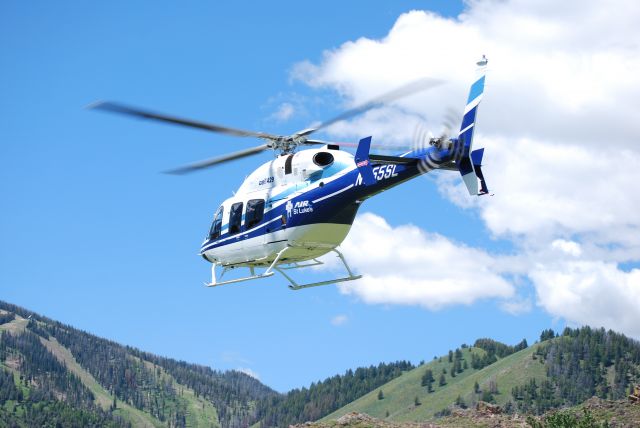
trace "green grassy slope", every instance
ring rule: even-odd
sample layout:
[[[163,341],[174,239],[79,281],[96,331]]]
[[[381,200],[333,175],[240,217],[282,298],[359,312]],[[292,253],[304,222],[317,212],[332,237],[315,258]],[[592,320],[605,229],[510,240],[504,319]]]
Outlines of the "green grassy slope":
[[[532,358],[538,345],[535,345],[508,356],[480,370],[468,369],[452,378],[450,374],[451,364],[446,356],[418,367],[408,372],[331,414],[322,419],[325,420],[335,419],[349,412],[359,412],[368,414],[377,418],[399,421],[418,421],[432,419],[435,413],[453,404],[459,395],[469,405],[480,399],[480,395],[474,394],[474,382],[478,383],[481,390],[488,389],[490,382],[496,382],[498,391],[494,396],[497,404],[505,404],[511,397],[512,386],[521,385],[531,378],[542,379],[546,377],[545,368],[539,359]],[[435,380],[432,393],[427,393],[426,387],[421,386],[421,379],[426,369],[432,369]],[[464,359],[470,364],[472,352],[481,355],[486,351],[476,348],[462,349]],[[446,377],[447,385],[438,386],[438,379],[444,367],[447,371]],[[378,399],[379,390],[383,391],[384,399]],[[415,406],[415,397],[419,398],[420,405]]]

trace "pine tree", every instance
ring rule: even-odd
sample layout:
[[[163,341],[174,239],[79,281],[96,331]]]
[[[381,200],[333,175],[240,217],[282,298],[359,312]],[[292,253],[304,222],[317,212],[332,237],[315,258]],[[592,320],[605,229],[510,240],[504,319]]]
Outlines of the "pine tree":
[[[379,399],[377,400],[383,400],[384,398],[384,394],[382,390],[379,390],[377,398]]]
[[[433,373],[431,369],[427,369],[422,377],[421,384],[422,386],[426,386],[429,393],[433,391],[432,385],[434,381]]]
[[[478,382],[476,381],[474,384],[474,393],[477,394],[481,391],[480,390]]]
[[[482,394],[482,401],[484,401],[490,403],[495,403],[495,400],[493,394],[492,394],[488,391],[484,390]]]
[[[540,341],[543,342],[550,339],[553,339],[556,335],[553,329],[546,329],[544,330],[543,330],[540,336]]]
[[[416,406],[420,406],[422,404],[419,399],[418,396],[415,396],[414,401],[414,405]]]
[[[444,373],[440,375],[439,380],[439,386],[443,386],[446,385],[446,379]]]

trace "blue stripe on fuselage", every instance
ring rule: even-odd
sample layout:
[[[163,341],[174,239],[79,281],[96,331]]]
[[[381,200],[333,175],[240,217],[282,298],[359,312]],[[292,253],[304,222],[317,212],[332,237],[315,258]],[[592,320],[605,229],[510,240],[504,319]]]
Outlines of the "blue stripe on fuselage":
[[[358,200],[363,200],[370,196],[421,174],[416,165],[405,165],[373,164],[372,168],[392,168],[395,176],[390,173],[388,179],[383,177],[373,185],[367,186],[358,183],[359,172],[355,168],[334,180],[328,182],[322,187],[316,186],[290,199],[294,206],[299,202],[307,201],[312,211],[292,215],[287,217],[286,227],[292,227],[331,222],[338,223],[336,213]],[[283,228],[280,218],[287,215],[286,204],[282,204],[266,212],[261,224],[250,232],[242,231],[233,235],[226,233],[215,240],[208,240],[201,246],[201,252],[260,236],[265,234],[274,232]],[[414,151],[402,156],[409,158],[426,156],[433,148]],[[313,200],[321,200],[314,204]],[[344,168],[335,171],[341,172]]]

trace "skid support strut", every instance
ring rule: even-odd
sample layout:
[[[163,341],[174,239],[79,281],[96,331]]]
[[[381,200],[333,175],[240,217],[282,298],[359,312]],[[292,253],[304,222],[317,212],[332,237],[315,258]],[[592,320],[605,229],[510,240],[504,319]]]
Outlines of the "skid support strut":
[[[299,284],[283,271],[284,268],[275,267],[273,268],[283,275],[290,283],[289,288],[293,290],[298,290],[306,288],[332,284],[342,282],[350,281],[362,278],[362,275],[354,275],[352,271],[348,265],[342,253],[336,249],[331,250],[336,253],[342,262],[348,272],[349,276],[341,278],[304,284]]]
[[[278,262],[282,256],[290,247],[286,247],[279,251],[273,261],[266,270],[266,271],[261,274],[255,274],[254,267],[252,266],[249,267],[251,274],[250,276],[246,277],[229,280],[218,282],[215,271],[216,265],[212,263],[212,279],[210,283],[204,283],[208,287],[214,287],[229,284],[247,281],[257,279],[268,277],[274,275],[273,269],[275,268]],[[226,271],[226,267],[222,272],[221,277]]]

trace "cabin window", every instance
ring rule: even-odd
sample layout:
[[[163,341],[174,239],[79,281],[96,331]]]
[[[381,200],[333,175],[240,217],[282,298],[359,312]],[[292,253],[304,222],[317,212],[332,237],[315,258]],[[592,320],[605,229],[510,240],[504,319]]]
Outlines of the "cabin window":
[[[240,230],[242,218],[243,202],[235,203],[231,206],[229,220],[229,235],[237,234]]]
[[[245,217],[245,229],[249,229],[261,222],[263,218],[264,213],[265,201],[262,199],[252,199],[247,202]]]
[[[215,215],[214,218],[211,228],[210,227],[209,239],[216,239],[220,236],[221,232],[222,225],[223,207],[224,206],[220,206]]]
[[[288,155],[285,161],[285,174],[291,174],[292,172],[292,166],[293,154],[289,154],[291,155]]]

